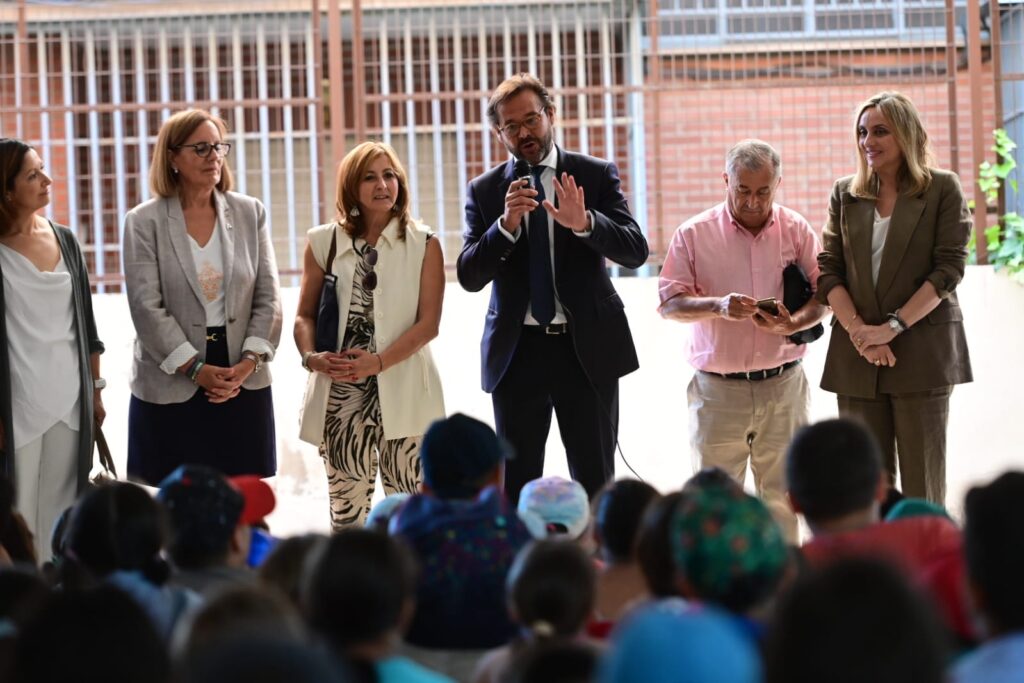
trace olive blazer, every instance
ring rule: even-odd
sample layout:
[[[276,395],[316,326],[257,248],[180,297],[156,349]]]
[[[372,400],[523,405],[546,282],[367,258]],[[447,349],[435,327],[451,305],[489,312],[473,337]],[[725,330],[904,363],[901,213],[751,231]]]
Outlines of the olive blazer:
[[[820,268],[816,297],[826,305],[828,293],[836,286],[844,284],[865,324],[883,324],[888,314],[903,306],[925,281],[931,281],[942,300],[932,312],[889,343],[896,358],[895,367],[876,367],[861,358],[843,327],[833,324],[821,385],[823,389],[846,396],[872,398],[880,394],[896,394],[923,391],[973,380],[963,322],[963,315],[954,290],[964,275],[972,220],[958,177],[951,172],[933,169],[929,189],[916,196],[900,196],[895,204],[883,252],[877,283],[872,283],[871,248],[875,201],[850,194],[851,176],[836,181],[831,195],[828,220],[823,233],[823,250],[818,257]]]

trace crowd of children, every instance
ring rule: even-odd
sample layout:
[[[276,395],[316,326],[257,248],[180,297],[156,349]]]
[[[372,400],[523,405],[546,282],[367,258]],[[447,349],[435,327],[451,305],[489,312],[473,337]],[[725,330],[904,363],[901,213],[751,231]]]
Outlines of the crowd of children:
[[[1024,472],[1009,472],[967,493],[962,527],[938,506],[900,497],[886,482],[878,446],[862,426],[831,419],[801,429],[788,448],[786,470],[789,501],[812,534],[801,547],[789,545],[766,507],[719,470],[705,470],[666,496],[636,479],[613,481],[590,502],[580,484],[555,477],[529,482],[513,508],[500,491],[506,448],[489,426],[462,414],[432,424],[422,443],[423,492],[384,499],[361,528],[277,539],[264,521],[276,504],[270,486],[255,477],[226,478],[203,466],[183,466],[162,481],[156,496],[129,482],[108,483],[90,490],[56,523],[49,557],[37,558],[33,539],[13,507],[10,483],[0,480],[0,680],[24,683],[67,681],[115,683],[333,683],[373,681],[384,683],[527,683],[556,682],[776,683],[831,682],[997,683],[1024,680]]]

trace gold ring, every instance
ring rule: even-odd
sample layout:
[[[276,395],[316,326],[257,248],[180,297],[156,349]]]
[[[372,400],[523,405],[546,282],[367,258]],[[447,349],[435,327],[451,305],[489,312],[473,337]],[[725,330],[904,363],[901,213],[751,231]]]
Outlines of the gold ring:
[[[874,365],[879,366],[881,365],[881,361],[879,360],[875,360],[874,363]]]

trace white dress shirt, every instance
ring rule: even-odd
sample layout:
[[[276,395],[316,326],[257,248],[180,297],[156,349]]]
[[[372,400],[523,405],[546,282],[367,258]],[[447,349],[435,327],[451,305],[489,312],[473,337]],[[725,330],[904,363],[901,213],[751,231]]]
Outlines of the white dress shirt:
[[[553,181],[556,171],[558,159],[558,147],[553,144],[549,154],[536,165],[545,167],[540,176],[544,192],[544,198],[557,205]],[[568,322],[559,298],[555,270],[554,247],[554,219],[552,215],[548,214],[549,247],[553,281],[554,295],[554,316],[550,324],[559,324]],[[513,234],[504,229],[499,219],[499,231],[513,242],[517,242],[523,231],[522,229]],[[538,321],[532,316],[532,305],[528,303],[527,311],[523,321],[525,325],[539,325]],[[572,231],[575,236],[581,238],[588,238],[593,230],[587,230],[579,233]],[[534,210],[544,211],[543,205]],[[528,222],[528,217],[524,217],[524,222]]]

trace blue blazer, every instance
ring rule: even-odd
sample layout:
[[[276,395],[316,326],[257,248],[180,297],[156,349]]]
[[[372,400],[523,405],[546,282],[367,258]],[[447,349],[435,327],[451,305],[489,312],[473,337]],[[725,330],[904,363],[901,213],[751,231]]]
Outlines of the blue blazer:
[[[564,308],[579,362],[592,380],[616,379],[638,368],[637,356],[621,300],[607,274],[605,258],[627,268],[637,268],[645,262],[649,253],[647,241],[629,210],[614,163],[559,149],[556,174],[569,173],[584,190],[587,207],[593,216],[593,230],[589,238],[580,238],[556,223],[554,231],[554,277],[558,298]],[[464,245],[456,263],[459,282],[466,290],[476,292],[493,282],[481,345],[482,387],[489,394],[498,385],[509,365],[517,345],[529,302],[529,248],[525,234],[514,243],[499,231],[499,220],[504,210],[504,198],[514,177],[514,160],[508,160],[471,181],[466,195]]]

